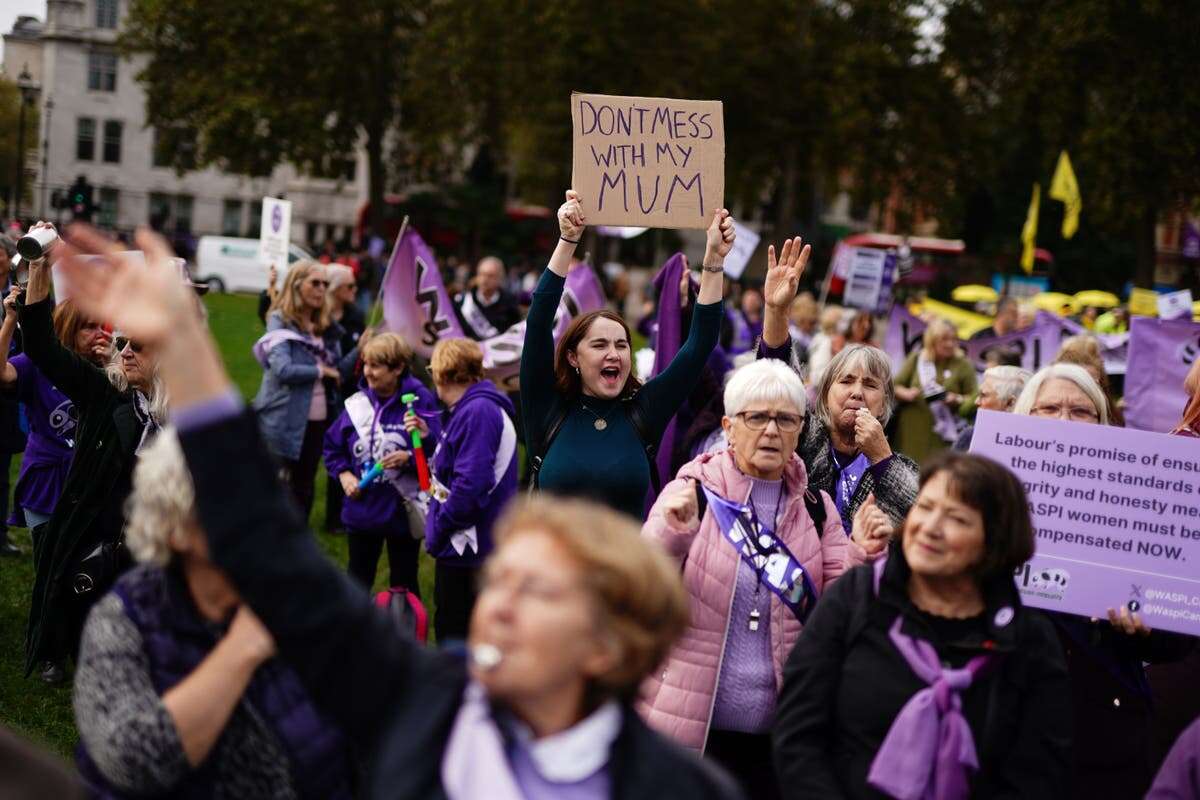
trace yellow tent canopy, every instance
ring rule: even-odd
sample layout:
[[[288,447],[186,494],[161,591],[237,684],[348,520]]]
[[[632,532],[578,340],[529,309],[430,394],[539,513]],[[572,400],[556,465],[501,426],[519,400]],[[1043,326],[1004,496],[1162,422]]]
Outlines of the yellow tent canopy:
[[[1064,306],[1071,314],[1077,310],[1077,305],[1074,297],[1063,293],[1055,292],[1044,292],[1034,296],[1032,301],[1035,307],[1062,316],[1064,315]]]
[[[959,338],[965,340],[976,332],[985,328],[992,324],[992,318],[961,309],[955,306],[930,299],[925,299],[922,305],[910,307],[910,311],[916,315],[927,313],[946,319],[956,327]]]
[[[1194,302],[1192,306],[1193,314],[1194,321],[1200,321],[1200,300]]]
[[[998,300],[999,294],[991,287],[977,284],[957,286],[952,292],[952,299],[956,302],[970,303],[987,302],[994,302]]]
[[[1097,290],[1086,290],[1074,294],[1074,300],[1077,308],[1093,307],[1106,309],[1115,307],[1120,305],[1120,299],[1114,294],[1109,292]]]

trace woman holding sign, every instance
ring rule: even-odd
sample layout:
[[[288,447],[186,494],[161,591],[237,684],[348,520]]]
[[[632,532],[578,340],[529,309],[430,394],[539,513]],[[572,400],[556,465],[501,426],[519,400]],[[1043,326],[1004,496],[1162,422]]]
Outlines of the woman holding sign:
[[[677,741],[725,765],[741,782],[749,798],[779,798],[769,735],[784,664],[818,598],[845,570],[882,551],[893,530],[885,515],[871,504],[862,507],[858,543],[848,542],[833,502],[826,493],[808,490],[806,470],[795,450],[803,424],[806,399],[802,381],[786,364],[764,359],[738,369],[724,390],[726,415],[721,422],[731,447],[702,455],[684,466],[659,497],[643,529],[643,536],[658,541],[682,566],[691,609],[689,625],[665,663],[643,686],[648,722]],[[757,552],[747,549],[747,531],[758,533]]]
[[[1153,776],[1149,754],[1154,711],[1144,663],[1163,663],[1183,659],[1193,647],[1196,639],[1163,631],[1151,631],[1136,611],[1108,609],[1106,621],[1059,613],[1051,613],[1065,651],[1070,675],[1076,737],[1072,768],[1072,796],[1079,798],[1108,797],[1142,797]],[[1019,397],[1012,413],[1089,424],[1110,425],[1107,397],[1085,368],[1071,364],[1055,364],[1036,372]]]
[[[822,598],[788,660],[773,733],[779,777],[787,798],[892,798],[954,800],[971,798],[1060,798],[1065,797],[1070,741],[1067,676],[1055,630],[1040,612],[1023,608],[1011,575],[1033,554],[1034,535],[1023,486],[1013,474],[988,458],[944,452],[923,468],[919,495],[886,559],[848,571]]]
[[[608,310],[593,311],[574,320],[555,349],[553,326],[571,260],[586,225],[578,194],[570,190],[558,212],[561,238],[535,292],[528,317],[520,372],[526,438],[536,485],[554,493],[590,497],[641,520],[653,470],[653,455],[669,421],[690,394],[719,337],[722,315],[723,262],[734,242],[734,222],[725,209],[716,210],[708,230],[699,291],[688,338],[667,368],[643,386],[632,372],[631,330],[621,317]]]
[[[884,351],[866,344],[848,344],[826,365],[816,385],[814,407],[809,414],[797,448],[808,472],[810,485],[833,496],[845,529],[850,527],[856,511],[871,499],[898,525],[905,517],[917,492],[918,466],[908,456],[893,451],[883,430],[895,407],[891,365]],[[775,359],[794,364],[787,315],[811,251],[798,237],[785,241],[777,261],[774,245],[768,248],[768,269],[765,286],[767,308],[758,357]]]

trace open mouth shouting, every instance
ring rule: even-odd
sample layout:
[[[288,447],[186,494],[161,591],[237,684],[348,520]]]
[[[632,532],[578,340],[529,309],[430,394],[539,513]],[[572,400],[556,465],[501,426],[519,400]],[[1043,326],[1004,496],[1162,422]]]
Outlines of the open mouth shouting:
[[[615,392],[621,388],[621,371],[619,367],[614,365],[610,365],[601,368],[600,373],[600,379],[605,390]]]

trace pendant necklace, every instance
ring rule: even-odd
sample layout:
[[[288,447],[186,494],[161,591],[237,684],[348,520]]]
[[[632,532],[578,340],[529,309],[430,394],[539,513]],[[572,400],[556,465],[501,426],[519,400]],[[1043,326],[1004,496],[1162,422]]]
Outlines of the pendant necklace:
[[[597,431],[604,431],[608,426],[606,419],[607,413],[603,416],[600,415],[585,404],[581,402],[581,407],[589,413],[596,417],[593,426]],[[608,413],[611,413],[612,409],[610,409]]]

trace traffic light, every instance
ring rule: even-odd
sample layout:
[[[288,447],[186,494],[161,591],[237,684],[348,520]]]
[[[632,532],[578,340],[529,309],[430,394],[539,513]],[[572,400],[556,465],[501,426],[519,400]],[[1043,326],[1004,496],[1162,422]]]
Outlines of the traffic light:
[[[73,214],[73,218],[78,221],[90,222],[95,210],[93,199],[93,187],[84,176],[78,176],[75,183],[69,189],[67,195],[67,204]]]

